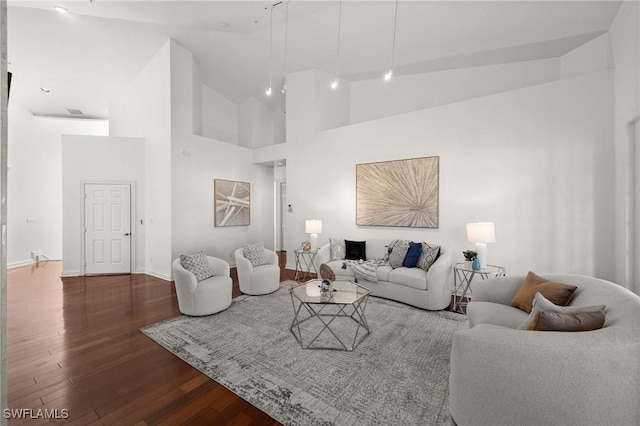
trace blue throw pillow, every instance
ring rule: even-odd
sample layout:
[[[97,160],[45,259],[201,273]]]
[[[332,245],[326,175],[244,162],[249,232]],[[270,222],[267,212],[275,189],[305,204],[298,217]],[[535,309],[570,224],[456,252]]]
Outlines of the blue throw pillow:
[[[409,247],[402,266],[410,268],[416,267],[419,258],[422,252],[422,244],[420,243],[410,242]]]

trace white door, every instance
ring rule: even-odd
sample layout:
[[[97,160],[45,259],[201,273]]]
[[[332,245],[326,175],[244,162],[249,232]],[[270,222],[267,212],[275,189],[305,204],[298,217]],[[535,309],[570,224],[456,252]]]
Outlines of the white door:
[[[85,259],[85,274],[116,274],[123,273],[127,274],[131,272],[131,211],[130,184],[84,184],[85,201],[84,205]]]

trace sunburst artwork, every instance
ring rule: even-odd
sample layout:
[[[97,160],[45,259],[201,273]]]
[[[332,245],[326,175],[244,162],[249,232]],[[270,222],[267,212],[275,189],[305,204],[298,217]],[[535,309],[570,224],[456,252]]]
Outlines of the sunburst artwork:
[[[438,228],[439,192],[439,156],[400,160],[360,164],[356,164],[356,225],[363,226],[380,226],[426,228]]]
[[[216,179],[214,181],[214,223],[216,227],[237,226],[250,225],[250,184],[246,182],[233,181]]]

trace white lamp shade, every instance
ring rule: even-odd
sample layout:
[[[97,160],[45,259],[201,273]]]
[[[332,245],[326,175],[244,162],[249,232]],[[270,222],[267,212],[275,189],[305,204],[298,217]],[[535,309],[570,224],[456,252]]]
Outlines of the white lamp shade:
[[[468,242],[475,243],[490,243],[495,242],[495,230],[494,223],[488,222],[478,222],[476,223],[469,223],[466,225],[467,235]]]
[[[305,232],[309,234],[315,234],[322,233],[322,221],[313,219],[311,220],[306,220],[305,223]]]

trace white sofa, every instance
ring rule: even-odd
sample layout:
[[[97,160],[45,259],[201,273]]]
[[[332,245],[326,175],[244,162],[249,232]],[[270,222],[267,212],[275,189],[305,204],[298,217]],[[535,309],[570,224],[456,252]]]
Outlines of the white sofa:
[[[377,281],[371,281],[358,278],[358,283],[370,290],[370,295],[394,300],[424,309],[433,310],[440,310],[450,306],[452,282],[451,253],[445,248],[441,246],[440,255],[427,272],[418,267],[412,268],[401,267],[393,269],[389,266],[380,266],[377,270]],[[355,279],[354,272],[351,268],[342,269],[344,260],[330,260],[330,245],[326,244],[319,249],[315,262],[316,269],[320,271],[320,265],[326,263],[334,272],[337,280],[353,281]],[[389,241],[385,240],[374,240],[366,239],[366,256],[368,260],[383,258]]]
[[[449,408],[456,425],[596,425],[640,425],[640,297],[614,283],[594,278],[575,275],[543,275],[547,280],[578,286],[568,306],[578,307],[606,305],[604,327],[595,331],[577,332],[529,331],[516,329],[529,315],[524,311],[511,307],[510,302],[524,280],[523,276],[504,277],[475,282],[472,299],[467,308],[470,329],[455,332],[451,353]]]

